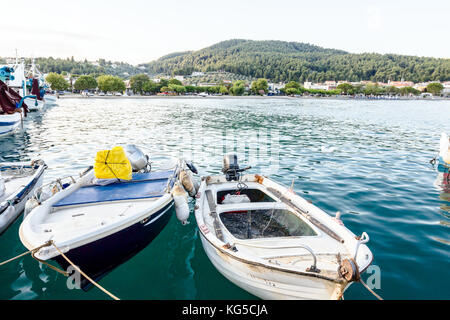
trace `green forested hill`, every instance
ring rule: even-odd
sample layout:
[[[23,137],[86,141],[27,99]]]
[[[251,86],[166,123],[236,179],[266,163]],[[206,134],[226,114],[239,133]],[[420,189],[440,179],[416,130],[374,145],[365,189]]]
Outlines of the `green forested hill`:
[[[352,81],[369,80],[386,82],[390,80],[410,80],[414,82],[436,80],[446,81],[450,80],[450,59],[444,59],[388,54],[377,54],[373,53],[353,54],[341,50],[327,49],[304,43],[277,41],[257,41],[236,39],[221,42],[209,47],[196,51],[189,51],[167,55],[157,60],[143,65],[148,73],[182,74],[187,75],[195,71],[215,71],[220,70],[252,77],[270,79],[274,81],[288,81],[292,80],[303,81],[346,80]]]
[[[63,59],[59,58],[51,58],[53,57],[45,58],[41,57],[34,60],[39,70],[44,73],[54,72],[59,73],[64,71],[71,74],[82,75],[90,74],[97,76],[104,74],[118,76],[122,78],[128,78],[133,75],[144,72],[137,67],[127,63],[106,61],[105,59],[100,59],[94,64],[88,61],[77,61],[72,58]],[[26,63],[31,63],[31,59],[27,59]]]

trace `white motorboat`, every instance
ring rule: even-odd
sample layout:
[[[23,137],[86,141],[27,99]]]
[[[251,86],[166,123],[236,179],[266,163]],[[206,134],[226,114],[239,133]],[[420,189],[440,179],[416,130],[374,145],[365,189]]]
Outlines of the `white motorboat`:
[[[117,147],[109,150],[99,163],[97,154],[95,169],[90,168],[79,177],[67,177],[65,184],[62,180],[49,184],[48,188],[52,190],[49,199],[44,187],[27,205],[31,211],[26,216],[20,227],[19,234],[22,243],[29,249],[35,248],[51,240],[72,261],[93,279],[99,279],[146,247],[166,226],[173,212],[173,206],[177,211],[177,205],[173,191],[179,186],[178,181],[180,173],[183,169],[185,162],[180,160],[168,169],[152,170],[148,157],[134,146],[126,146],[126,158],[120,158]],[[54,247],[47,247],[38,251],[34,256],[42,260],[55,260],[65,271],[70,266]],[[119,166],[128,166],[127,157],[133,168],[133,172],[129,172],[131,180],[119,179]],[[109,169],[117,179],[101,179],[97,177],[97,166],[106,166],[106,173]],[[82,277],[80,287],[86,291],[91,285],[87,278]],[[184,208],[187,209],[187,199],[183,197]],[[188,216],[190,212],[183,212]]]
[[[371,252],[365,244],[369,239],[367,233],[358,238],[344,226],[339,216],[332,217],[292,191],[268,178],[255,174],[241,174],[245,169],[239,169],[236,155],[227,155],[224,159],[223,175],[203,177],[196,199],[195,215],[204,249],[211,262],[222,275],[241,288],[262,299],[340,299],[348,286],[359,279],[359,275],[371,264],[373,257]]]
[[[43,161],[33,161],[31,162],[0,163],[0,234],[2,234],[20,215],[23,211],[27,200],[32,196],[34,191],[42,185],[44,172],[47,167]]]

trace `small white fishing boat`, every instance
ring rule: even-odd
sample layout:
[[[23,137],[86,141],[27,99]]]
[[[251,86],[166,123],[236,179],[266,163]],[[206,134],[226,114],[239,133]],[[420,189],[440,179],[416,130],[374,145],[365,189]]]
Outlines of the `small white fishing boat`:
[[[450,164],[450,139],[448,135],[444,132],[442,132],[440,142],[440,148],[438,160],[438,169],[442,171],[447,173],[449,172]]]
[[[44,107],[44,102],[43,100],[39,100],[35,98],[25,98],[24,101],[28,107],[28,108],[30,112],[34,112],[41,111]]]
[[[0,81],[0,136],[2,136],[11,133],[21,125],[23,117],[26,116],[27,106],[23,104],[24,99],[13,89],[1,80]]]
[[[44,108],[45,106],[49,106],[56,105],[57,104],[57,100],[58,98],[54,95],[47,93],[44,96]]]
[[[51,240],[72,261],[85,273],[96,281],[146,247],[164,228],[170,219],[174,207],[181,221],[189,216],[187,198],[173,194],[180,187],[178,182],[180,174],[184,169],[185,161],[179,160],[168,169],[153,170],[149,158],[133,145],[125,146],[126,154],[121,147],[116,147],[111,150],[100,151],[97,155],[94,168],[90,168],[78,177],[69,177],[47,185],[27,203],[26,216],[20,227],[19,235],[23,245],[29,249],[35,248]],[[55,260],[65,271],[70,266],[54,247],[47,247],[38,251],[34,256],[42,260]],[[80,286],[86,291],[92,284],[83,275]],[[105,178],[109,173],[113,173],[112,178]],[[49,196],[46,188],[52,190]],[[124,175],[130,177],[125,180]],[[173,202],[176,197],[178,202]]]
[[[23,211],[27,200],[32,196],[34,191],[42,185],[44,172],[47,167],[43,161],[34,161],[28,162],[0,163],[0,234],[2,234],[19,216]]]
[[[0,136],[8,134],[13,132],[21,125],[22,117],[21,113],[15,112],[17,113],[9,114],[0,114]]]
[[[367,233],[358,238],[344,226],[339,216],[333,218],[314,205],[297,195],[291,190],[265,177],[255,174],[240,175],[246,169],[240,169],[235,155],[226,155],[224,159],[223,175],[203,177],[197,196],[195,214],[204,250],[216,269],[233,283],[254,295],[263,299],[340,299],[348,286],[359,279],[359,275],[371,264],[373,257],[371,252],[365,244],[369,239]]]

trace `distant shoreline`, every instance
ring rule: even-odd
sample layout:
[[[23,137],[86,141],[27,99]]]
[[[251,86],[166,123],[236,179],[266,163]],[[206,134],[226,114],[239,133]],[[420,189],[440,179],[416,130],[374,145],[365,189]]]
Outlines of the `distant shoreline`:
[[[212,96],[191,96],[187,95],[171,96],[160,96],[156,95],[144,96],[94,96],[86,97],[79,94],[72,94],[70,95],[63,95],[58,97],[61,99],[84,99],[88,100],[93,99],[317,99],[338,100],[373,101],[381,100],[394,101],[407,101],[411,100],[428,101],[450,101],[450,97],[435,97],[431,98],[411,97],[399,97],[395,99],[379,98],[358,98],[342,96],[323,96],[325,97],[317,96],[261,96],[232,96],[228,95],[218,96],[210,95]]]

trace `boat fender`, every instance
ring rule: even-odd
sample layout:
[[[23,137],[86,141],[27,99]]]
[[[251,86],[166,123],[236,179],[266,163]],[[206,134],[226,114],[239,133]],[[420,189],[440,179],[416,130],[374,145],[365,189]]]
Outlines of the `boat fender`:
[[[349,282],[355,281],[359,281],[360,277],[359,269],[358,268],[356,263],[354,259],[344,259],[339,267],[338,272],[340,276]]]
[[[190,175],[186,170],[182,170],[180,173],[180,180],[184,188],[189,194],[189,196],[194,197],[197,192],[196,188],[195,187],[193,179]]]
[[[189,209],[186,192],[184,190],[179,184],[177,181],[172,191],[172,195],[174,200],[177,219],[184,225],[188,224],[189,222],[187,221],[189,217],[190,210]]]
[[[34,197],[32,197],[26,202],[24,212],[24,220],[28,214],[35,208],[40,205],[40,204],[36,198]]]

